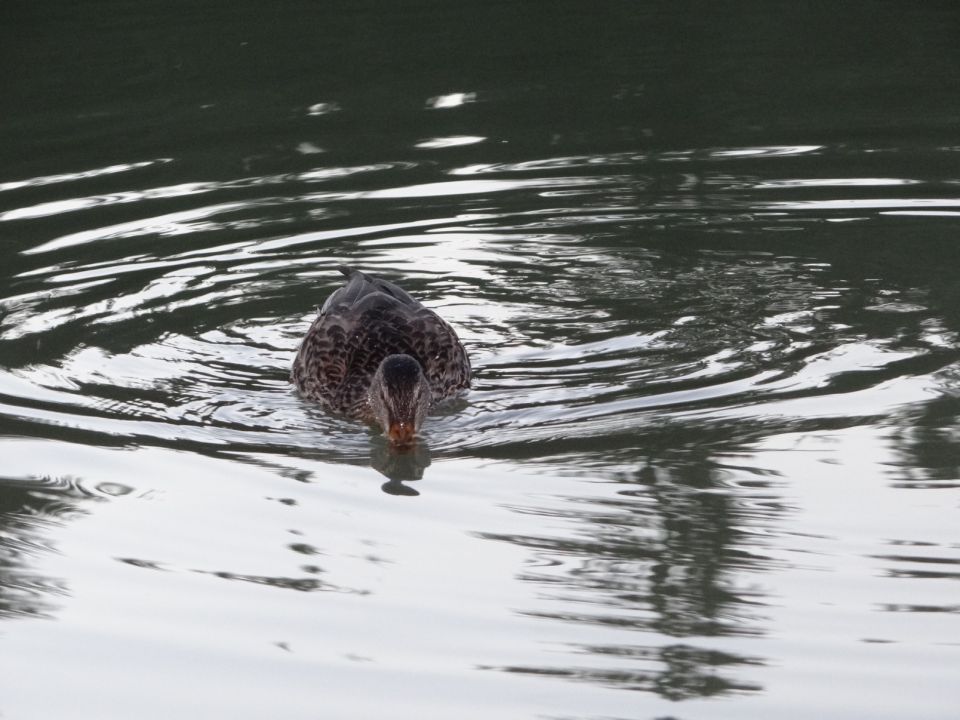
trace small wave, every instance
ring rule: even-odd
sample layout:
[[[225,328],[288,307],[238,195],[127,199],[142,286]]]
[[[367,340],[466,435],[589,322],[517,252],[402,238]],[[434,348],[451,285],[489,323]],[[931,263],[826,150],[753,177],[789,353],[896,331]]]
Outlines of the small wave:
[[[0,298],[0,339],[10,350],[0,381],[1,414],[18,427],[47,426],[140,442],[261,451],[294,448],[352,460],[369,455],[369,436],[361,426],[332,418],[295,396],[287,382],[289,364],[313,310],[338,283],[335,264],[349,261],[403,282],[457,327],[475,359],[476,384],[465,406],[433,419],[425,435],[437,454],[491,453],[504,444],[643,444],[655,426],[690,422],[706,430],[734,423],[800,423],[824,418],[879,418],[923,399],[937,373],[956,361],[949,330],[937,322],[925,297],[898,296],[896,287],[854,285],[833,275],[833,262],[788,248],[691,242],[689,234],[665,246],[663,229],[734,233],[768,222],[780,229],[830,211],[865,213],[952,208],[956,200],[902,195],[925,184],[911,178],[786,175],[785,164],[840,150],[819,144],[574,155],[444,167],[404,160],[310,167],[297,172],[213,181],[194,180],[71,197],[72,181],[150,171],[155,161],[36,180],[35,186],[63,186],[61,196],[5,211],[4,220],[40,225],[68,211],[85,219],[86,228],[40,241],[23,250],[8,296]],[[873,338],[865,313],[899,318],[897,331]],[[821,194],[888,189],[897,197],[849,198]],[[137,216],[119,223],[96,222],[121,204]],[[293,223],[290,232],[266,236],[266,228]],[[215,202],[184,208],[202,194]],[[335,185],[322,193],[308,187],[318,182]],[[301,209],[307,222],[292,220]],[[349,221],[358,212],[367,222]]]

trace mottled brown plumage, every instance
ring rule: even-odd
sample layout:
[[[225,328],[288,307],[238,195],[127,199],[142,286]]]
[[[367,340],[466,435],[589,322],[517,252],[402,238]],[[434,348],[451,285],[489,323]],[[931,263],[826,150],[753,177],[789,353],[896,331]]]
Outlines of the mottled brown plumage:
[[[471,370],[466,353],[453,328],[437,315],[394,284],[347,267],[340,267],[348,282],[327,299],[308,331],[293,363],[291,380],[303,395],[319,402],[330,411],[381,425],[391,439],[401,444],[412,440],[423,416],[430,407],[470,386]],[[411,364],[403,355],[416,361]]]

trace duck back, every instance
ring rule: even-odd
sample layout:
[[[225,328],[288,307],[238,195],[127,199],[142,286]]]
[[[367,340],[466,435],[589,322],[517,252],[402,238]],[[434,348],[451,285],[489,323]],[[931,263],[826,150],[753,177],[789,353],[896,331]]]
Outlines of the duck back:
[[[395,284],[347,267],[339,267],[348,280],[327,299],[303,340],[293,364],[291,380],[303,395],[319,402],[329,410],[360,419],[368,419],[367,392],[376,369],[386,355],[408,354],[419,362],[429,383],[433,402],[439,402],[470,386],[471,368],[464,348],[452,327],[436,314]]]

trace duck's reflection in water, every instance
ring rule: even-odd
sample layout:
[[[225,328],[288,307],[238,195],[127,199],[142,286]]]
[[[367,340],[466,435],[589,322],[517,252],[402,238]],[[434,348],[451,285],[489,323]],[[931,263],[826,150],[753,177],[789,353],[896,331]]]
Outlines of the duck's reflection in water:
[[[370,463],[371,467],[387,477],[388,481],[380,487],[384,492],[393,495],[418,496],[420,492],[406,483],[422,479],[424,471],[431,463],[431,456],[428,446],[421,440],[407,448],[399,449],[378,438],[371,447]]]

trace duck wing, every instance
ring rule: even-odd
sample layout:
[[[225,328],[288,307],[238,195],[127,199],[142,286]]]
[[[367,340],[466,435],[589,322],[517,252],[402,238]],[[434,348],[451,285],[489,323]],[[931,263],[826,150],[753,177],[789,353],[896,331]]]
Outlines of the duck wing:
[[[383,279],[368,275],[348,266],[338,266],[337,270],[347,278],[346,284],[337,290],[328,297],[321,309],[321,314],[334,305],[342,305],[351,306],[355,305],[368,296],[379,293],[395,299],[402,304],[411,307],[423,308],[422,304],[397,285]]]
[[[340,269],[348,281],[327,299],[307,333],[294,362],[291,379],[305,396],[319,401],[330,410],[361,418],[366,416],[366,394],[374,373],[384,357],[393,354],[408,354],[422,365],[436,403],[470,386],[471,371],[468,357],[453,328],[436,314],[393,283],[345,267]]]

